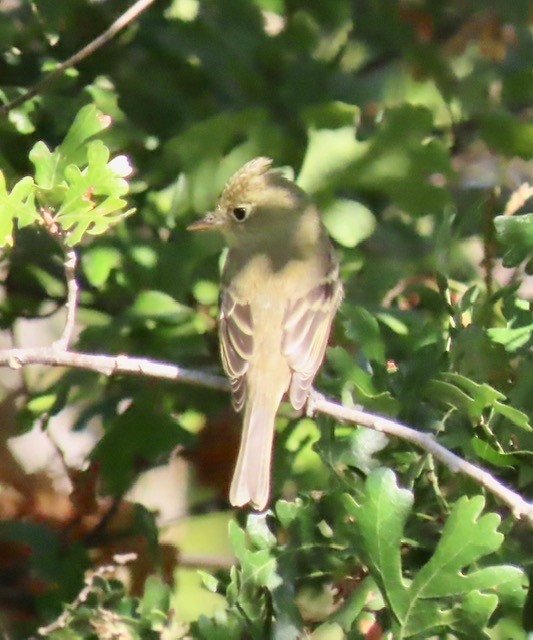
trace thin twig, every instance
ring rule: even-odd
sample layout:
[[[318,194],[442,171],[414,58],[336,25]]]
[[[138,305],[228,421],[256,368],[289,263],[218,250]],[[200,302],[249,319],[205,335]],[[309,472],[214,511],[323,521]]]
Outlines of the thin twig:
[[[461,458],[438,443],[432,434],[421,432],[388,418],[357,409],[346,407],[327,399],[313,390],[309,400],[309,411],[320,413],[394,436],[411,443],[428,452],[444,464],[453,472],[460,472],[470,477],[509,506],[514,517],[526,519],[533,525],[533,506],[486,471]],[[46,348],[15,349],[0,351],[0,365],[15,368],[31,365],[43,365],[69,367],[89,370],[108,375],[120,373],[125,374],[137,374],[180,382],[222,391],[230,391],[230,385],[226,378],[205,372],[187,369],[175,365],[122,355],[113,356],[62,351],[50,347]]]
[[[79,287],[76,278],[77,255],[74,249],[70,248],[65,250],[65,254],[64,267],[67,286],[67,300],[65,305],[67,314],[66,320],[63,332],[60,338],[53,344],[53,348],[58,350],[65,351],[70,345],[75,326]]]
[[[127,554],[116,554],[113,558],[116,564],[104,565],[88,572],[85,577],[84,586],[71,604],[61,613],[57,619],[50,624],[39,628],[37,632],[41,636],[47,637],[54,631],[62,629],[66,627],[70,620],[74,611],[83,605],[95,588],[95,583],[96,579],[115,575],[118,568],[137,560],[137,554],[133,553]]]
[[[74,66],[93,53],[99,48],[106,44],[120,31],[137,17],[141,13],[147,9],[156,0],[139,0],[127,10],[102,33],[80,50],[40,79],[36,84],[24,93],[7,104],[0,107],[0,114],[6,114],[14,108],[19,106],[30,99],[43,92],[51,81],[60,75],[67,69]]]
[[[533,525],[533,505],[528,503],[525,499],[507,487],[485,470],[461,458],[438,443],[432,434],[421,432],[385,417],[354,408],[345,407],[322,396],[314,391],[310,399],[310,410],[330,416],[340,420],[352,423],[397,437],[409,442],[428,452],[445,465],[454,473],[459,472],[470,477],[508,505],[516,518],[525,518]]]

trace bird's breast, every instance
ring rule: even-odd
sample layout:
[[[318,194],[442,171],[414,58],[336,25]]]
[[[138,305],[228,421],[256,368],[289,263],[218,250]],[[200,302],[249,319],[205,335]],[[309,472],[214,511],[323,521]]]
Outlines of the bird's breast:
[[[318,253],[301,259],[285,256],[280,252],[259,252],[251,256],[241,256],[230,251],[225,268],[224,280],[226,285],[230,287],[240,301],[262,309],[273,309],[280,305],[284,308],[286,301],[304,296],[324,275],[324,261]]]

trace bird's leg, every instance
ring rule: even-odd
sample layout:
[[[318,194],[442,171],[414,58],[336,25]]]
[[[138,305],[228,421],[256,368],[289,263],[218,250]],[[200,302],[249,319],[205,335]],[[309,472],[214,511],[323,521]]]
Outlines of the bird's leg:
[[[306,416],[310,418],[314,416],[316,405],[319,401],[324,399],[323,395],[314,389],[312,388],[310,391],[306,404]]]

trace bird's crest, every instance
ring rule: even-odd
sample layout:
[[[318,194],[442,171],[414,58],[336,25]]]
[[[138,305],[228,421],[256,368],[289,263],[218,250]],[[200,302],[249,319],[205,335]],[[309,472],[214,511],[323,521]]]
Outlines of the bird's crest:
[[[230,179],[226,185],[222,194],[221,200],[228,201],[238,201],[243,193],[251,187],[255,182],[259,182],[270,168],[273,162],[272,158],[264,157],[257,157],[248,162],[239,169]]]
[[[229,182],[230,185],[234,181],[247,180],[254,177],[262,175],[268,171],[274,161],[270,158],[261,156],[251,160],[242,166],[232,177]]]

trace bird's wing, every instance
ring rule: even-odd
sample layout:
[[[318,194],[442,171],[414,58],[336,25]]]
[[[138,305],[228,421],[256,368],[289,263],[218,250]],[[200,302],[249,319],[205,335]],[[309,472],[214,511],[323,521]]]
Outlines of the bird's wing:
[[[289,393],[290,402],[295,409],[301,409],[306,401],[316,373],[322,362],[326,348],[332,322],[337,308],[342,298],[342,286],[338,277],[338,264],[332,259],[331,268],[325,278],[305,295],[289,302],[284,315],[282,341],[282,352],[292,370],[292,375]]]
[[[244,405],[246,398],[246,375],[253,350],[253,323],[249,304],[237,302],[229,290],[225,289],[221,295],[219,324],[220,344],[222,363],[231,383],[233,404],[236,411],[240,411]]]

